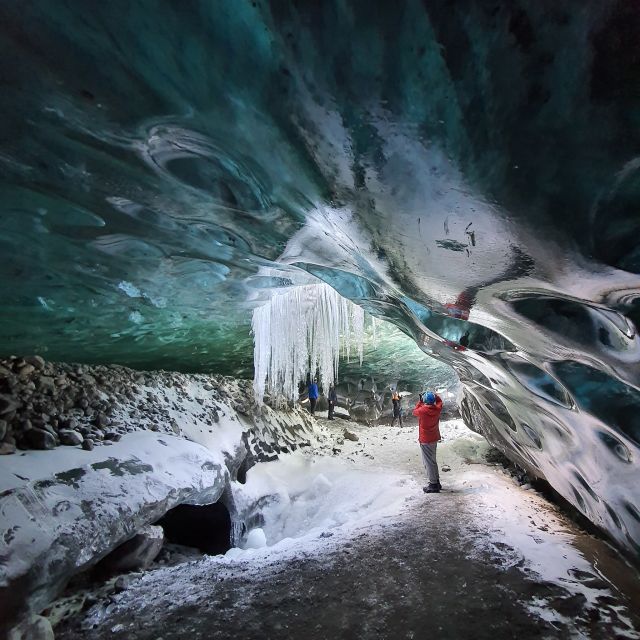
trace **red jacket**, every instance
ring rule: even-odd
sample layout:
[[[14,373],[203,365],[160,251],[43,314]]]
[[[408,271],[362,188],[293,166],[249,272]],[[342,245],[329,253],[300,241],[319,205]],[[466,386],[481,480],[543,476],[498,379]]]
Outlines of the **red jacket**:
[[[439,420],[442,409],[442,399],[436,394],[436,399],[434,405],[429,405],[419,401],[413,411],[413,415],[419,418],[419,440],[420,444],[438,442],[441,438],[439,430]]]

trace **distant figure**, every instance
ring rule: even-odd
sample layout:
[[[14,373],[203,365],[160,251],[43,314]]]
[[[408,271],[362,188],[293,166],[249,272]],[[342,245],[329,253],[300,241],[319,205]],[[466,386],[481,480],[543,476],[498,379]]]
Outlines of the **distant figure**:
[[[319,397],[318,386],[315,380],[312,380],[308,387],[308,394],[310,405],[310,411],[311,415],[315,415],[315,409],[318,397]]]
[[[419,440],[423,461],[428,477],[429,485],[423,488],[424,493],[438,493],[441,488],[436,457],[437,443],[441,438],[439,430],[439,420],[442,409],[442,399],[436,394],[430,391],[420,395],[413,413],[419,420]]]
[[[337,403],[337,395],[335,387],[332,383],[329,388],[328,397],[328,419],[333,420],[334,413],[335,407]]]
[[[462,336],[459,341],[460,346],[467,348],[469,344],[469,330],[467,330]]]
[[[392,394],[391,400],[393,407],[393,416],[391,424],[391,427],[393,427],[397,418],[401,428],[403,425],[401,407],[401,397],[399,393],[395,390]]]

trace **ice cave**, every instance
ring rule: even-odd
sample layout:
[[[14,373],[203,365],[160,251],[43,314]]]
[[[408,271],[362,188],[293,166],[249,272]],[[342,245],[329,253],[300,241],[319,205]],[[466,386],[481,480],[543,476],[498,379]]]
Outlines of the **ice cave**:
[[[403,0],[110,0],[0,0],[0,17],[0,637],[13,640],[350,639],[640,638],[640,32],[640,4],[635,0]]]

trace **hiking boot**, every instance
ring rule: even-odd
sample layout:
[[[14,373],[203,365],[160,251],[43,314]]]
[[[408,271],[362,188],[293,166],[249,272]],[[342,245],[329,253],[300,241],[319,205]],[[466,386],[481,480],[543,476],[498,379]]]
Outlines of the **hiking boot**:
[[[441,488],[439,484],[440,483],[436,484],[430,484],[426,487],[423,487],[423,491],[426,493],[439,493]]]

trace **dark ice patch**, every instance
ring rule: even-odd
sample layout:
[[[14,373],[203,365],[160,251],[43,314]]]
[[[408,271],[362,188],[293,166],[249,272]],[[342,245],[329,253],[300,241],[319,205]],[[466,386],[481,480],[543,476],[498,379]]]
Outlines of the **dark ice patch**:
[[[446,239],[444,240],[436,240],[436,245],[441,248],[448,250],[454,251],[461,252],[467,249],[468,245],[460,242],[456,240]]]
[[[105,469],[110,471],[113,476],[135,475],[152,472],[154,468],[150,465],[142,462],[136,458],[130,460],[122,461],[112,457],[104,461],[92,464],[91,467],[95,470]]]
[[[81,468],[75,468],[77,469],[72,469],[62,472],[56,474],[55,476],[58,481],[64,484],[78,488],[78,482],[82,477],[86,475],[86,471]]]

